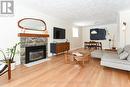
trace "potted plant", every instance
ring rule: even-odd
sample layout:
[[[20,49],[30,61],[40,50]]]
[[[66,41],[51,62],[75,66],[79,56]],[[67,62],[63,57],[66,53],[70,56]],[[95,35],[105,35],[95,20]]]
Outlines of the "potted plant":
[[[4,62],[8,63],[9,61],[11,64],[11,70],[14,70],[15,68],[15,63],[14,58],[16,54],[16,51],[17,47],[20,43],[21,42],[17,43],[11,48],[7,48],[5,52],[2,50],[0,50],[0,51],[3,55],[4,57]]]

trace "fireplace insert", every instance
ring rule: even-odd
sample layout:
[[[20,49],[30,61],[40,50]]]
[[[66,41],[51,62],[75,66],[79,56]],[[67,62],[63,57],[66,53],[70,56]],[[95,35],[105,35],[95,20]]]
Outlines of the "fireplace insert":
[[[46,57],[46,52],[47,54],[46,49],[46,45],[41,45],[43,46],[30,46],[25,48],[25,62],[26,64],[32,62],[39,60],[47,58]]]

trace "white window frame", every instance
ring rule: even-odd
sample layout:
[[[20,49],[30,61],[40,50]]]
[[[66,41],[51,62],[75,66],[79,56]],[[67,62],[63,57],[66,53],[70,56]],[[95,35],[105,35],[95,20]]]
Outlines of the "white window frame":
[[[73,27],[72,30],[72,37],[79,37],[79,29],[75,27]]]

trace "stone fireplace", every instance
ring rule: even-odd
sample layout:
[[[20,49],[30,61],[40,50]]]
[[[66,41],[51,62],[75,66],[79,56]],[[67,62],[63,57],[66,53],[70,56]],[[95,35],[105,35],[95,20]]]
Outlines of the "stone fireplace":
[[[48,41],[47,38],[43,37],[20,37],[20,41],[23,42],[20,47],[20,52],[21,64],[27,64],[31,62],[37,61],[42,59],[46,59],[47,57],[47,45]]]

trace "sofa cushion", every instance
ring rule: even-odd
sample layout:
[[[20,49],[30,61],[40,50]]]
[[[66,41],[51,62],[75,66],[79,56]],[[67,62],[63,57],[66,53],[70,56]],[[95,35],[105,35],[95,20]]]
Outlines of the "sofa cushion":
[[[104,54],[101,61],[105,61],[114,63],[118,63],[123,64],[130,65],[130,62],[126,60],[122,60],[120,59],[118,54],[116,53],[106,53],[108,54]]]
[[[130,45],[126,45],[124,48],[124,51],[129,52],[130,50]]]
[[[122,48],[118,48],[117,51],[118,55],[122,53],[124,50]]]
[[[120,54],[119,55],[120,59],[122,60],[127,59],[127,58],[129,54],[125,51],[124,51]]]
[[[101,58],[103,54],[103,51],[101,50],[95,50],[91,52],[91,57],[96,58]]]
[[[103,50],[95,50],[91,52],[91,57],[96,58],[102,58],[103,55],[109,53],[118,53],[116,52]]]

